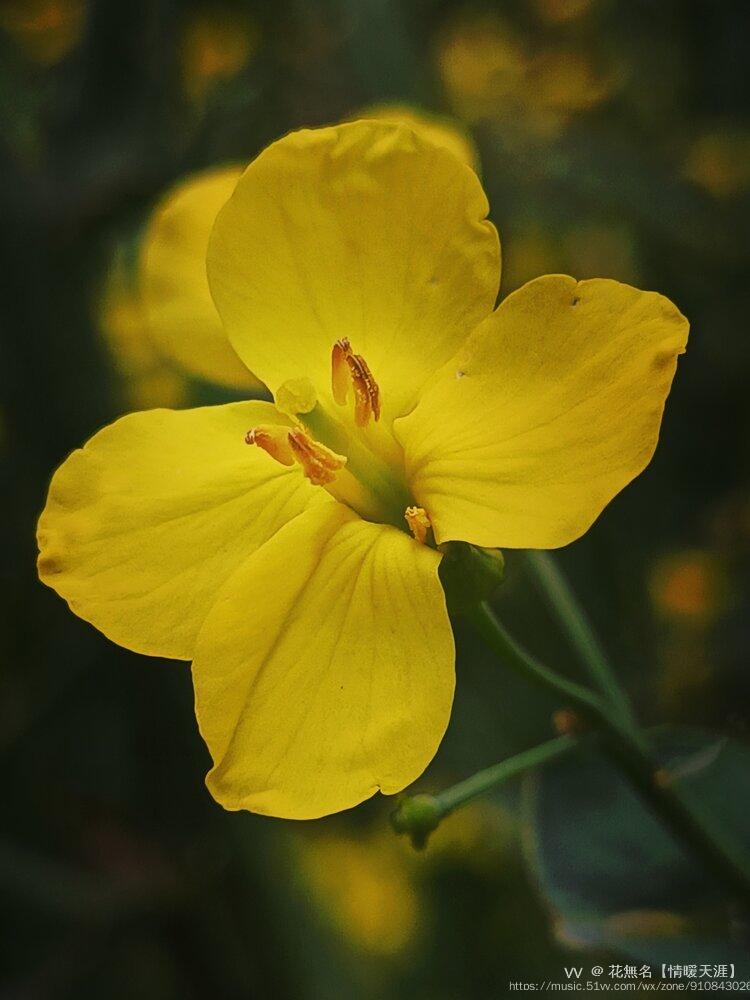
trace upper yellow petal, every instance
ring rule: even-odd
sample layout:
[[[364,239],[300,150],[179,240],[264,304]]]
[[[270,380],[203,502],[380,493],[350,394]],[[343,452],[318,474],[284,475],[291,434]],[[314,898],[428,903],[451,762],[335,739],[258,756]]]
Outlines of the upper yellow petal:
[[[385,419],[409,410],[428,376],[444,363],[495,302],[499,278],[499,245],[494,227],[486,219],[488,204],[476,175],[453,155],[402,125],[362,120],[334,127],[293,133],[270,146],[247,169],[218,218],[209,244],[208,271],[211,290],[231,341],[244,361],[275,392],[286,379],[309,377],[321,397],[330,398],[332,345],[340,338],[349,338],[353,350],[364,357],[381,391]]]
[[[167,194],[152,215],[145,234],[141,254],[140,286],[149,333],[160,353],[193,375],[227,386],[241,388],[257,388],[259,383],[242,363],[228,341],[209,291],[206,274],[206,256],[210,233],[218,212],[229,198],[242,172],[240,167],[232,165],[204,172],[181,182]]]
[[[379,104],[365,107],[351,119],[374,120],[406,125],[427,140],[446,149],[479,174],[479,161],[478,152],[466,129],[455,119],[431,113],[406,104]]]
[[[656,446],[664,404],[688,333],[688,323],[668,298],[605,279],[578,282],[567,276],[551,275],[532,281],[507,298],[490,318],[482,323],[461,352],[434,378],[416,409],[394,427],[406,451],[407,476],[417,502],[428,511],[438,543],[457,538],[487,547],[553,548],[570,542],[586,531],[607,503],[648,464]]]
[[[417,778],[433,757],[448,723],[454,687],[454,646],[438,574],[439,554],[392,528],[362,521],[343,505],[330,505],[301,515],[254,553],[228,581],[199,635],[193,667],[197,717],[215,764],[206,781],[214,797],[226,807],[290,818],[313,818],[353,806],[379,790],[393,794]]]
[[[72,610],[119,644],[142,653],[185,659],[192,657],[194,640],[222,584],[244,559],[284,524],[312,504],[331,501],[323,491],[317,491],[299,473],[279,464],[263,451],[245,445],[244,436],[253,425],[283,420],[269,403],[249,402],[181,411],[155,410],[127,415],[100,431],[62,464],[53,477],[47,502],[38,527],[40,578],[69,602]]]

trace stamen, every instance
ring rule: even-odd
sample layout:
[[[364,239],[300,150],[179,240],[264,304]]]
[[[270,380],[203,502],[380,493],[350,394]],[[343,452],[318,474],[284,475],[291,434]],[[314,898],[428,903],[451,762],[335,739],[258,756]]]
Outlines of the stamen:
[[[326,485],[334,480],[338,471],[344,467],[347,461],[346,457],[337,454],[313,439],[302,429],[279,425],[261,425],[249,430],[245,437],[245,443],[259,447],[284,466],[292,466],[296,461],[301,467],[306,477],[315,485]]]
[[[249,430],[245,437],[245,443],[249,445],[256,445],[265,451],[278,462],[286,466],[293,466],[295,457],[288,439],[288,428],[280,425],[262,425]]]
[[[337,454],[318,442],[314,441],[303,430],[290,430],[288,434],[288,442],[294,457],[301,466],[305,475],[313,485],[323,486],[333,481],[336,477],[337,472],[346,465],[346,458]]]
[[[346,359],[347,353],[351,352],[350,344],[348,338],[344,338],[335,342],[332,349],[332,392],[335,402],[341,406],[346,404],[349,386],[351,379]]]
[[[364,358],[353,352],[348,337],[336,341],[332,350],[332,391],[334,399],[338,405],[346,405],[349,383],[353,385],[355,397],[355,423],[361,427],[366,426],[371,416],[377,423],[381,412],[379,388]]]
[[[420,543],[424,543],[432,526],[429,518],[424,508],[415,506],[410,506],[405,509],[404,517],[414,538]]]

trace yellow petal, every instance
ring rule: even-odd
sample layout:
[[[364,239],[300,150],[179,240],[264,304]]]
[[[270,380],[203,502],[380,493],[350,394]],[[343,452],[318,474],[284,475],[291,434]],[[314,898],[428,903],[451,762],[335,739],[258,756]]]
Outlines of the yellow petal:
[[[150,334],[156,347],[164,357],[178,364],[189,373],[220,384],[240,388],[258,388],[258,382],[244,366],[229,343],[210,295],[206,274],[206,255],[210,232],[219,210],[229,198],[241,173],[241,167],[229,166],[202,173],[180,183],[167,194],[152,216],[144,238],[141,259],[141,291]]]
[[[192,655],[195,638],[223,582],[254,550],[310,504],[333,501],[322,491],[316,491],[297,470],[286,469],[263,451],[244,444],[245,433],[256,424],[281,420],[269,403],[250,402],[180,411],[155,410],[127,415],[97,433],[83,448],[74,452],[55,473],[38,529],[40,578],[69,602],[71,609],[117,643],[142,653],[186,659]]]
[[[384,104],[364,107],[353,119],[376,120],[405,125],[429,141],[448,150],[473,169],[478,172],[479,159],[477,150],[468,133],[457,120],[423,111],[409,105],[395,104]]]
[[[215,764],[206,781],[213,796],[228,809],[242,809],[289,818],[313,818],[353,806],[379,790],[391,795],[415,780],[432,759],[448,723],[454,686],[454,647],[445,602],[437,574],[440,555],[393,528],[364,522],[341,504],[311,511],[290,523],[246,561],[222,591],[198,638],[193,668],[198,722]]]
[[[364,357],[381,391],[384,415],[392,417],[411,408],[425,379],[453,354],[468,333],[493,308],[499,279],[499,248],[495,228],[486,220],[487,202],[476,175],[453,155],[399,124],[360,121],[329,128],[296,132],[271,145],[247,169],[215,224],[208,251],[208,272],[212,293],[233,345],[246,364],[274,391],[289,378],[309,377],[320,397],[331,400],[331,350],[336,339],[349,338],[353,351]]]
[[[408,477],[417,502],[427,510],[438,543],[457,538],[488,547],[554,548],[571,542],[587,530],[607,503],[648,464],[656,446],[664,404],[688,331],[687,321],[667,298],[609,280],[597,279],[578,283],[568,276],[552,275],[534,280],[507,298],[490,318],[483,322],[461,352],[434,378],[414,412],[396,424],[394,431],[405,447]]]

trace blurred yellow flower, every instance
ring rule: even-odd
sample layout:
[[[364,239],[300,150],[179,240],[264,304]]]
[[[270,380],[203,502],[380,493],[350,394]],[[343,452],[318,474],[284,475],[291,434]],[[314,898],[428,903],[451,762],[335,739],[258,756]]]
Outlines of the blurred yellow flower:
[[[185,378],[165,361],[156,349],[147,331],[148,327],[140,294],[133,286],[134,282],[123,254],[119,252],[115,255],[103,289],[99,306],[99,324],[120,375],[126,409],[146,409],[156,406],[178,406],[185,403],[187,396]]]
[[[459,19],[442,37],[438,50],[438,64],[449,101],[460,115],[471,121],[493,116],[502,111],[503,105],[521,90],[527,70],[528,59],[525,47],[515,32],[498,18],[486,15],[481,17]]]
[[[249,390],[258,388],[259,382],[250,374],[228,342],[209,290],[206,274],[206,255],[210,233],[219,211],[231,196],[242,172],[239,166],[230,165],[207,170],[181,181],[167,193],[152,213],[143,238],[139,270],[141,295],[150,335],[159,352],[190,374],[229,387]]]
[[[205,260],[210,232],[219,210],[231,195],[242,169],[232,165],[206,171],[181,181],[165,195],[151,215],[144,234],[135,273],[130,276],[121,255],[115,257],[101,303],[100,324],[120,371],[125,378],[130,401],[141,400],[141,405],[175,405],[185,399],[185,375],[196,377],[230,388],[256,392],[262,385],[247,371],[228,342],[211,297],[205,272]]]
[[[654,608],[663,623],[659,646],[659,674],[657,690],[665,711],[683,716],[699,706],[704,710],[715,679],[715,661],[710,639],[711,628],[729,606],[731,595],[730,581],[724,561],[719,554],[705,549],[686,549],[663,556],[655,565],[649,578],[649,589]]]
[[[685,177],[700,186],[717,199],[726,199],[734,197],[750,189],[750,130],[733,127],[725,127],[705,134],[698,138],[692,146],[685,161],[683,172]]]
[[[305,880],[315,894],[321,906],[345,938],[363,950],[381,956],[394,956],[406,951],[414,942],[420,929],[420,897],[413,878],[413,866],[407,855],[400,849],[402,845],[386,829],[385,833],[361,835],[329,834],[317,835],[300,840],[297,857]]]
[[[455,112],[469,121],[488,121],[512,125],[516,128],[543,136],[553,135],[565,126],[572,116],[595,106],[612,94],[615,78],[598,71],[585,53],[565,46],[535,50],[498,16],[486,14],[481,16],[461,16],[443,35],[438,46],[437,61],[448,99]]]
[[[726,587],[719,561],[707,550],[691,549],[666,556],[658,562],[651,576],[650,591],[655,608],[664,616],[676,619],[692,619],[702,622],[712,619],[723,607]]]
[[[618,280],[632,283],[638,280],[639,272],[636,243],[628,227],[585,222],[557,232],[542,229],[538,222],[531,222],[518,232],[504,256],[503,282],[506,291],[514,290],[538,274],[558,268],[586,277],[592,277],[602,273],[613,273]]]
[[[234,349],[273,392],[277,404],[254,401],[182,411],[159,410],[128,415],[98,433],[56,471],[39,527],[39,573],[79,614],[117,642],[142,653],[192,660],[197,718],[214,761],[207,785],[224,807],[306,819],[348,808],[377,792],[396,793],[417,778],[432,758],[448,723],[454,689],[454,645],[438,571],[442,544],[457,539],[488,547],[556,548],[582,535],[613,496],[646,466],[656,446],[663,405],[687,337],[687,322],[669,300],[613,281],[552,275],[533,280],[494,308],[499,280],[499,243],[478,177],[454,155],[402,125],[362,121],[294,133],[269,146],[246,170],[216,220],[206,257],[211,291]]]
[[[216,85],[238,74],[250,61],[258,45],[258,27],[237,6],[214,6],[197,9],[189,14],[184,27],[180,49],[180,56],[184,88],[189,98],[194,101],[202,101]]]
[[[539,274],[556,270],[560,259],[560,242],[552,234],[545,232],[536,224],[531,224],[518,234],[503,254],[503,286],[506,291],[513,291]]]
[[[379,823],[375,828],[318,832],[304,831],[295,837],[296,857],[302,876],[318,903],[345,938],[361,949],[375,955],[393,957],[407,955],[424,932],[429,913],[424,897],[424,883],[437,868],[450,863],[484,876],[504,865],[506,853],[515,840],[516,832],[511,818],[494,803],[483,801],[472,803],[444,820],[433,834],[425,851],[416,853],[404,840],[394,837],[386,825]]]
[[[543,21],[552,24],[562,24],[576,19],[582,16],[593,6],[595,0],[530,0],[530,4]]]
[[[619,280],[632,283],[640,278],[636,243],[633,234],[627,226],[612,224],[607,225],[591,222],[583,222],[570,228],[563,236],[561,254],[566,266],[576,273],[585,276],[594,276],[601,273],[612,273]]]
[[[527,76],[528,89],[527,102],[541,117],[547,114],[564,118],[573,113],[595,107],[611,93],[611,81],[597,72],[589,59],[582,53],[566,48],[550,49],[540,52],[529,64]]]
[[[5,0],[0,7],[0,26],[15,42],[30,60],[43,66],[52,66],[64,59],[79,44],[84,28],[88,5],[84,0]]]
[[[431,833],[427,849],[415,855],[413,849],[407,848],[405,840],[398,841],[402,848],[408,850],[409,857],[416,857],[425,869],[433,868],[447,861],[457,861],[464,867],[483,874],[504,864],[505,855],[512,847],[517,836],[516,822],[512,816],[491,800],[476,800],[442,820],[438,828]]]

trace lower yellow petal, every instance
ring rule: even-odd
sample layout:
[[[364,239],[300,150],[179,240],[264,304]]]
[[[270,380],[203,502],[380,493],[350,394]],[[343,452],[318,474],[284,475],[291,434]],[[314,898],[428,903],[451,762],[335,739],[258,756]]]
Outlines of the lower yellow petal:
[[[208,171],[185,180],[169,191],[152,215],[143,241],[140,281],[148,332],[161,355],[191,374],[220,384],[238,388],[258,388],[260,384],[240,360],[228,340],[210,294],[206,274],[206,256],[210,233],[218,212],[230,197],[243,170],[233,165]]]
[[[601,278],[577,283],[572,277],[553,275],[534,280],[507,298],[492,316],[481,324],[456,358],[437,375],[412,413],[396,423],[395,431],[405,448],[408,478],[416,500],[428,512],[437,542],[459,539],[487,547],[553,548],[571,542],[585,532],[607,503],[648,464],[656,447],[664,404],[688,333],[688,322],[665,297]]]
[[[117,643],[142,653],[184,659],[192,657],[194,640],[225,579],[260,545],[311,504],[334,502],[322,491],[316,491],[297,470],[286,469],[263,451],[245,445],[245,433],[256,424],[282,420],[269,403],[250,402],[180,411],[155,410],[127,415],[102,430],[66,460],[53,476],[47,503],[38,527],[40,578],[69,602],[71,609]]]
[[[454,687],[454,645],[438,575],[439,554],[395,529],[362,521],[342,504],[310,511],[293,521],[246,561],[225,587],[199,635],[193,668],[198,720],[215,764],[206,781],[213,796],[226,807],[297,819],[313,818],[353,806],[379,790],[393,794],[417,778],[433,757],[448,723]]]

